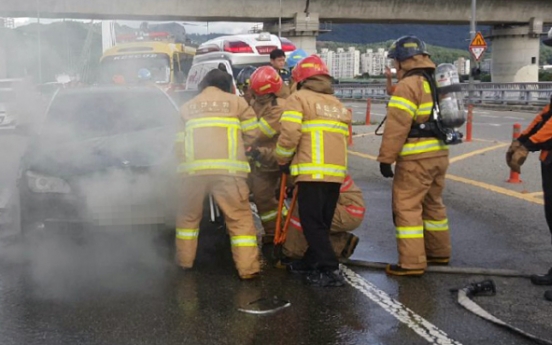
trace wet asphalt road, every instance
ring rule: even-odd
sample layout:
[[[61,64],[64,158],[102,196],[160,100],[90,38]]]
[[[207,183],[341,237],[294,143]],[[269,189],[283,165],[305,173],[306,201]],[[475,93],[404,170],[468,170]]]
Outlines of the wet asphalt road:
[[[487,277],[464,275],[427,274],[420,278],[390,278],[380,271],[348,267],[358,274],[345,288],[323,289],[305,286],[300,278],[268,266],[259,281],[240,282],[232,266],[228,240],[223,230],[205,222],[200,237],[200,247],[195,269],[183,272],[173,265],[171,235],[168,231],[140,229],[88,232],[50,230],[46,236],[31,237],[24,242],[13,238],[0,242],[0,344],[429,344],[533,344],[531,342],[489,323],[462,309],[449,289],[461,287]],[[452,230],[454,255],[452,265],[462,267],[506,268],[532,272],[544,271],[552,265],[552,248],[540,204],[450,180],[445,195]],[[390,206],[390,181],[380,178],[376,162],[356,156],[350,156],[350,168],[354,179],[364,192],[367,205],[367,216],[361,228],[355,232],[362,239],[353,258],[372,261],[395,262],[396,253]],[[477,302],[494,315],[523,329],[552,339],[552,304],[543,300],[542,295],[546,288],[533,286],[524,278],[494,278],[498,291],[497,297],[476,297]],[[491,164],[502,159],[505,148],[485,153],[483,162],[477,161],[478,157],[462,160],[450,167],[457,174],[514,190],[519,186],[506,186],[497,172],[503,170]],[[274,296],[290,301],[291,306],[275,314],[261,316],[242,313],[238,308],[256,300]],[[481,125],[478,137],[494,141],[507,140],[510,132],[508,119],[487,117],[486,123],[505,123],[501,126]],[[371,155],[377,154],[378,138],[368,136],[355,139],[354,150]],[[415,328],[421,324],[419,316],[433,325],[427,328],[439,336],[433,337]],[[538,178],[536,160],[528,161],[526,176]],[[468,144],[452,151],[451,156],[459,155],[479,146]],[[538,181],[528,182],[531,193],[538,191]],[[399,303],[386,305],[387,296]],[[374,128],[359,128],[357,132],[368,132]],[[487,111],[489,116],[501,116],[498,112]],[[525,119],[531,118],[533,114],[519,114]]]

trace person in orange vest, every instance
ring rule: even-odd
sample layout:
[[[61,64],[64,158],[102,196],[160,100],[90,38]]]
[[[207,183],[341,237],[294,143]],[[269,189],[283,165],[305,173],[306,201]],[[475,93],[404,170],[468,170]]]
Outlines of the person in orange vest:
[[[304,234],[308,244],[308,249],[303,259],[304,264],[310,269],[305,279],[308,284],[324,287],[336,287],[346,284],[339,270],[339,262],[332,248],[330,240],[330,228],[339,196],[339,191],[347,173],[347,145],[348,127],[351,122],[351,114],[347,109],[334,95],[331,78],[326,64],[316,54],[302,59],[292,72],[292,77],[297,84],[298,91],[287,98],[285,108],[280,120],[281,130],[276,147],[275,156],[283,173],[290,174],[295,180],[297,187],[297,203]]]
[[[392,197],[393,217],[399,255],[399,263],[386,266],[386,273],[390,275],[411,276],[423,275],[428,263],[446,265],[450,262],[451,248],[448,220],[442,197],[446,172],[449,164],[448,147],[443,141],[432,135],[426,135],[415,128],[421,124],[428,123],[433,112],[433,96],[427,76],[432,75],[436,67],[430,58],[424,42],[413,36],[404,36],[394,42],[388,56],[393,59],[399,75],[399,82],[388,104],[387,119],[379,154],[377,159],[380,164],[380,173],[387,178],[393,178]],[[396,163],[395,173],[392,168],[392,163]]]
[[[257,119],[253,110],[243,98],[231,93],[232,81],[228,74],[218,69],[210,70],[199,85],[200,93],[181,107],[181,128],[178,134],[175,149],[179,161],[178,171],[180,175],[179,204],[176,222],[176,258],[178,265],[184,269],[192,268],[195,260],[198,242],[199,227],[203,212],[203,201],[208,193],[212,194],[216,202],[223,212],[231,243],[232,253],[236,268],[241,279],[253,279],[260,273],[259,253],[256,231],[249,202],[249,190],[246,181],[250,168],[245,152],[248,147],[254,145],[257,136]]]
[[[254,200],[264,229],[263,244],[273,243],[278,212],[278,202],[274,193],[278,186],[278,182],[281,176],[278,164],[274,157],[274,152],[280,131],[280,118],[285,105],[285,100],[277,96],[283,85],[283,81],[276,70],[270,66],[262,66],[253,72],[250,78],[249,86],[253,96],[252,106],[258,118],[258,139],[255,147],[246,154],[252,158],[252,173],[248,176]]]
[[[334,252],[338,258],[347,259],[352,255],[359,241],[358,237],[350,233],[359,227],[364,219],[365,211],[365,204],[361,189],[355,184],[350,175],[347,175],[340,189],[340,193],[330,230],[330,239]],[[285,258],[280,261],[284,265],[291,271],[301,271],[301,265],[297,268],[297,260],[302,259],[308,248],[307,242],[303,234],[303,230],[299,216],[299,211],[297,207],[293,211],[290,222],[290,226],[287,230],[287,234],[286,241],[283,246],[283,253]]]
[[[525,162],[529,152],[541,151],[540,157],[541,165],[542,184],[544,196],[545,217],[549,229],[552,234],[552,129],[552,96],[550,103],[537,115],[529,126],[523,131],[518,139],[513,141],[506,154],[506,162],[513,172],[521,173],[521,167]],[[536,285],[548,285],[552,286],[552,268],[545,275],[535,275],[531,276],[532,283]],[[552,301],[552,289],[544,293],[547,300]]]

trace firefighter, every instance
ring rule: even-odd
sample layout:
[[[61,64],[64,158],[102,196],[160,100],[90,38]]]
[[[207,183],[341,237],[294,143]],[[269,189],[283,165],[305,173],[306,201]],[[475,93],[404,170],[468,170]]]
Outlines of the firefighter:
[[[282,172],[291,174],[297,185],[299,215],[308,247],[302,262],[310,271],[306,278],[307,284],[322,286],[342,286],[345,282],[339,271],[339,263],[330,243],[330,228],[339,196],[340,187],[344,180],[347,172],[347,146],[348,126],[351,122],[351,116],[348,111],[334,95],[329,72],[324,62],[315,54],[302,60],[293,71],[293,79],[298,85],[298,91],[290,96],[286,101],[286,106],[281,118],[281,132],[276,146],[275,155]]]
[[[286,56],[284,51],[280,49],[274,49],[270,54],[270,64],[279,74],[282,79],[284,84],[277,96],[281,98],[286,98],[290,96],[290,91],[291,73],[286,68]]]
[[[248,104],[251,104],[253,97],[250,87],[250,78],[253,73],[257,68],[253,66],[247,66],[241,70],[238,74],[236,78],[236,83],[237,87],[241,94],[245,99]]]
[[[387,120],[378,158],[381,174],[387,178],[393,178],[392,205],[399,257],[399,263],[386,266],[386,272],[391,275],[423,275],[428,263],[447,265],[450,259],[451,248],[447,215],[442,199],[446,171],[449,165],[448,148],[442,141],[431,135],[417,133],[412,129],[415,124],[427,123],[433,111],[433,97],[430,84],[421,74],[424,72],[433,75],[435,66],[426,50],[424,42],[413,36],[403,36],[392,45],[390,58],[394,59],[395,67],[401,77],[388,104]],[[392,163],[396,163],[395,174],[392,169]]]
[[[308,56],[308,54],[302,49],[298,49],[290,53],[286,60],[286,64],[289,69],[290,72],[292,72],[298,62]],[[297,92],[297,84],[291,78],[290,83],[290,94],[295,92],[296,90]]]
[[[360,226],[363,220],[365,212],[365,205],[362,192],[354,182],[348,174],[340,188],[340,193],[330,230],[330,239],[332,246],[334,252],[338,258],[348,259],[353,253],[359,241],[358,237],[350,233]],[[283,253],[287,259],[282,259],[282,263],[288,267],[290,271],[294,271],[294,260],[301,259],[304,255],[308,247],[303,232],[297,207],[295,208],[292,215],[286,239],[286,241],[283,246]]]
[[[526,160],[529,152],[540,151],[542,183],[544,195],[545,218],[550,231],[552,234],[552,155],[549,150],[552,150],[552,109],[552,96],[550,103],[537,115],[528,128],[523,131],[518,139],[513,141],[506,155],[506,160],[509,167],[514,171],[520,173],[520,168]],[[536,285],[552,285],[552,267],[547,274],[530,276],[532,283]],[[552,301],[552,289],[544,294],[546,299]]]
[[[275,197],[275,191],[278,186],[278,181],[281,175],[278,164],[274,157],[274,151],[280,130],[280,125],[279,121],[284,108],[285,100],[276,96],[283,86],[283,82],[278,73],[271,66],[264,66],[257,69],[251,76],[250,87],[254,97],[253,106],[258,119],[259,136],[256,147],[247,154],[253,159],[252,170],[249,179],[253,195],[253,200],[256,205],[265,233],[262,243],[272,243],[274,239],[275,225],[278,212],[278,201]]]
[[[176,149],[179,160],[178,170],[181,176],[180,189],[180,203],[177,218],[176,240],[177,262],[184,269],[192,268],[196,254],[200,220],[203,212],[203,201],[207,193],[211,193],[224,214],[230,238],[233,257],[240,279],[251,279],[258,275],[260,268],[256,234],[253,218],[248,199],[249,195],[246,179],[250,169],[245,153],[245,148],[253,144],[257,135],[257,121],[253,109],[241,98],[231,93],[232,81],[227,78],[228,74],[218,69],[214,69],[207,73],[199,86],[200,94],[181,107],[182,130],[179,132]]]

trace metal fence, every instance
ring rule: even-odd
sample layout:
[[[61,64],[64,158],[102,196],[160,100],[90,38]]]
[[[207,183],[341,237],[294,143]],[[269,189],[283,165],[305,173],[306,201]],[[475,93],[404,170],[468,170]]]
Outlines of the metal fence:
[[[491,104],[514,105],[544,105],[550,102],[552,94],[552,82],[544,82],[542,83],[474,83],[474,93],[473,97],[475,104]],[[334,86],[336,96],[345,99],[378,99],[385,100],[389,98],[384,84],[338,84]],[[469,84],[461,84],[467,101],[468,98]]]

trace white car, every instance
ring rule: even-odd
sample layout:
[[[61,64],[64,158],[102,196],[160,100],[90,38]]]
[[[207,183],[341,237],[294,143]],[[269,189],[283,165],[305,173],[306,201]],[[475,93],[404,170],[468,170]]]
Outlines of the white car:
[[[196,51],[192,66],[188,75],[186,86],[186,91],[196,91],[200,82],[208,71],[218,68],[219,64],[223,64],[227,70],[235,79],[238,74],[244,67],[251,66],[257,67],[269,64],[270,60],[270,53],[275,49],[282,49],[287,55],[297,48],[290,40],[276,36],[266,32],[255,34],[249,34],[226,36],[222,36],[208,41],[200,45]]]

